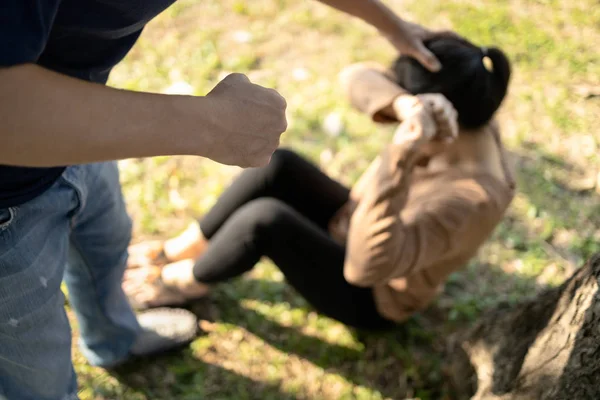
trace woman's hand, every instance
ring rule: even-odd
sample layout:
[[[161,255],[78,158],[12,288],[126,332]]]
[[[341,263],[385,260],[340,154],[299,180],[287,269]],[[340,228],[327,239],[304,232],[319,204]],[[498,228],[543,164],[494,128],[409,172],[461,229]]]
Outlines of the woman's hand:
[[[457,112],[449,101],[442,94],[424,94],[408,98],[398,98],[394,105],[403,109],[403,113],[407,116],[404,121],[397,129],[394,138],[394,144],[410,144],[418,148],[419,152],[426,156],[431,156],[438,153],[455,140],[458,134]],[[408,101],[413,102],[407,106]]]

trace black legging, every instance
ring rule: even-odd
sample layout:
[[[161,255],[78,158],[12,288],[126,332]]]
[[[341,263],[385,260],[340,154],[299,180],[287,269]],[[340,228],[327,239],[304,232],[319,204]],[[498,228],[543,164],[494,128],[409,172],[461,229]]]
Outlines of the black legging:
[[[318,311],[345,324],[362,329],[379,330],[394,326],[377,312],[372,289],[352,286],[344,279],[343,271],[345,248],[330,237],[327,230],[328,222],[349,198],[349,190],[323,173],[315,166],[291,151],[278,150],[267,167],[245,170],[222,195],[216,204],[200,222],[201,230],[210,243],[207,249],[194,266],[194,275],[198,281],[208,283],[220,282],[240,275],[252,269],[262,256],[269,257],[280,269],[289,283]]]

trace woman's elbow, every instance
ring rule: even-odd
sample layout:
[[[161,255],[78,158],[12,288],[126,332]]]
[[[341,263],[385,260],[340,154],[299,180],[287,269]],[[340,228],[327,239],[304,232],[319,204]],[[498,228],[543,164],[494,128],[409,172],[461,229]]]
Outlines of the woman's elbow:
[[[355,265],[351,263],[346,263],[344,270],[344,277],[346,281],[350,284],[354,286],[361,287],[370,287],[374,286],[377,282],[377,276],[374,275],[370,269]]]

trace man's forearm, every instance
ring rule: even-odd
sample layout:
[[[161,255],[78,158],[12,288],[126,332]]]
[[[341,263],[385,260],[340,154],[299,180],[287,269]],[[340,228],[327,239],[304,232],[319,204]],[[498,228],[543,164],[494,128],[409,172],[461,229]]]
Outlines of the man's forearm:
[[[399,17],[379,0],[319,0],[321,2],[348,14],[359,18],[376,28],[381,34],[385,36],[396,49],[401,53],[415,58],[424,66],[432,72],[440,71],[441,65],[437,59],[430,50],[426,48],[424,41],[432,37],[433,33],[420,25],[411,23],[403,20]]]
[[[24,166],[57,166],[127,158],[177,154],[184,153],[185,145],[175,133],[183,128],[185,114],[181,96],[171,96],[133,92],[114,89],[64,76],[34,65],[22,65],[0,70],[0,164]]]
[[[399,19],[394,12],[379,0],[318,0],[322,3],[353,16],[359,18],[374,27],[383,34],[389,36],[397,35],[399,28]]]

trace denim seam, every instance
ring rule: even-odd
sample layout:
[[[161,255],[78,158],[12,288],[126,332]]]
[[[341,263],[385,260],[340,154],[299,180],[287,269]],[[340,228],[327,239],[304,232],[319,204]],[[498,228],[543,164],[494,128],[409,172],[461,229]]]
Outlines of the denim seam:
[[[90,276],[92,281],[92,285],[95,296],[97,299],[99,298],[97,285],[96,284],[97,280],[95,278],[89,263],[86,257],[80,249],[79,245],[75,239],[71,237],[70,240],[70,245],[74,246],[74,247],[79,254],[79,256],[85,265],[85,269]],[[95,302],[96,307],[103,319],[106,324],[113,327],[112,321],[108,317],[102,308],[100,307],[98,302]],[[129,354],[129,348],[125,354],[121,355],[122,359],[126,359]],[[110,329],[114,331],[114,327]]]
[[[81,251],[81,247],[80,245],[73,235],[70,235],[69,241],[71,246],[73,246],[78,253],[79,256],[85,265],[86,272],[90,278],[96,300],[100,297],[98,292],[97,281],[89,262],[83,251]],[[71,227],[75,226],[78,213],[84,208],[86,203],[81,189],[77,185],[77,184],[67,177],[64,173],[62,179],[71,187],[75,190],[79,203],[76,209],[72,212],[71,223]],[[95,303],[98,311],[107,325],[112,325],[110,320],[96,301]]]
[[[81,246],[80,245],[75,238],[71,235],[69,239],[71,245],[75,248],[82,260],[85,265],[86,271],[90,277],[93,285],[95,297],[99,298],[98,288],[96,284],[96,280],[89,262],[87,258],[81,250]],[[84,197],[82,191],[78,188],[76,184],[64,175],[63,174],[63,178],[67,184],[73,188],[76,191],[79,203],[77,208],[73,212],[73,216],[71,219],[71,223],[73,227],[75,223],[76,216],[85,206],[85,202]],[[106,322],[110,324],[110,320],[106,316],[100,307],[98,307],[101,312],[99,313],[102,315]]]
[[[75,222],[76,216],[85,206],[85,199],[81,190],[76,183],[67,177],[65,173],[60,177],[65,183],[75,191],[77,198],[78,203],[76,208],[71,212],[71,228]]]
[[[86,272],[87,272],[91,279],[94,292],[96,298],[99,298],[98,287],[97,289],[96,280],[86,256],[84,254],[81,250],[81,246],[77,242],[76,238],[70,237],[70,244],[75,248],[79,255],[85,265]],[[111,322],[100,307],[98,306],[98,302],[95,302],[100,312],[106,323],[111,324]]]

